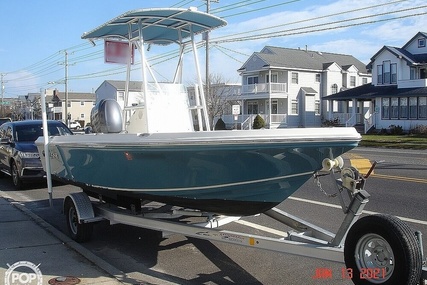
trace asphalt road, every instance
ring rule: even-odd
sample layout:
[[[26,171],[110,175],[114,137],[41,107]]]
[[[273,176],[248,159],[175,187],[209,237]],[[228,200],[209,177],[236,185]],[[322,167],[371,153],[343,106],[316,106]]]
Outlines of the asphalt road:
[[[181,235],[173,235],[162,239],[157,232],[123,225],[109,225],[106,221],[95,226],[93,240],[82,244],[88,249],[123,272],[136,283],[142,283],[146,275],[179,284],[353,284],[343,274],[344,264],[239,246],[188,238]],[[371,194],[370,201],[365,208],[366,214],[385,213],[398,216],[408,223],[411,227],[424,233],[424,251],[427,252],[427,209],[426,205],[427,185],[427,151],[390,150],[363,148],[358,148],[343,156],[346,164],[359,160],[380,161],[364,188]],[[328,198],[311,179],[293,195],[277,207],[335,233],[344,217],[337,198]],[[79,189],[68,185],[54,185],[54,208],[49,207],[47,190],[45,184],[33,185],[22,191],[14,191],[10,179],[0,179],[0,189],[16,200],[22,202],[35,213],[60,230],[66,232],[65,217],[61,214],[62,198],[71,191],[79,191]],[[225,229],[275,237],[290,229],[261,214],[261,216],[246,217],[237,222],[226,225]],[[321,182],[322,188],[328,192],[332,187],[331,179],[325,177]],[[332,273],[319,278],[318,274],[323,272]]]

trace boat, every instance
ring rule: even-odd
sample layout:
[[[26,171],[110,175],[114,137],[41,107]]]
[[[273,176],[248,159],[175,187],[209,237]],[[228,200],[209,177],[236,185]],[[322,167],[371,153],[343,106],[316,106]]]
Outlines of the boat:
[[[226,25],[225,21],[213,15],[201,12],[195,9],[159,8],[134,10],[123,14],[85,34],[81,38],[93,41],[101,39],[128,45],[125,102],[129,102],[129,84],[134,49],[138,49],[141,59],[143,101],[122,107],[116,101],[109,99],[100,100],[92,111],[93,133],[73,136],[49,137],[47,144],[49,155],[43,165],[54,179],[79,186],[89,195],[121,206],[139,208],[144,201],[154,201],[204,212],[238,216],[251,215],[264,212],[279,204],[291,195],[324,166],[325,159],[331,161],[357,146],[362,136],[353,128],[341,127],[211,131],[200,72],[195,35]],[[157,81],[148,63],[145,51],[153,45],[165,45],[178,44],[179,54],[173,82],[167,83]],[[191,104],[182,82],[183,61],[188,49],[192,50],[197,77],[195,105]],[[36,142],[42,159],[45,154],[45,146],[41,138]],[[192,113],[196,113],[199,130],[195,130]]]

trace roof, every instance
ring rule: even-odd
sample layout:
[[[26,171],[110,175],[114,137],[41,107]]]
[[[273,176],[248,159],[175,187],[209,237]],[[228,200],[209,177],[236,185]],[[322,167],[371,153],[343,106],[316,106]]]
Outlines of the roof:
[[[383,46],[373,57],[372,55],[371,61],[368,65],[368,68],[371,69],[376,57],[384,51],[388,51],[397,57],[404,59],[409,65],[424,64],[427,62],[427,54],[413,54],[407,51],[406,49],[402,48],[395,47],[389,46]]]
[[[277,67],[313,70],[324,70],[335,62],[341,67],[346,70],[353,65],[362,73],[367,73],[368,71],[364,63],[363,63],[351,55],[340,54],[307,50],[303,49],[293,49],[269,46],[265,46],[261,52],[253,53],[263,60],[266,65]],[[244,68],[246,63],[241,67]]]
[[[111,85],[119,91],[124,91],[125,89],[125,87],[126,81],[122,80],[107,80],[104,82],[106,82]],[[141,81],[130,81],[129,84],[129,91],[138,92],[142,92],[142,88],[143,82]]]
[[[410,40],[401,48],[406,49],[413,41],[421,36],[422,37],[427,38],[427,33],[423,32],[418,32],[415,36],[410,39]]]
[[[400,97],[423,96],[427,96],[427,87],[413,88],[397,88],[397,85],[375,86],[370,83],[363,85],[343,91],[327,96],[323,97],[324,100],[335,100],[339,101],[356,99],[361,101],[370,100],[379,97]]]
[[[427,55],[426,53],[420,54],[413,54],[408,51],[407,50],[408,46],[415,40],[420,37],[422,37],[427,38],[427,33],[423,32],[418,32],[415,36],[410,39],[402,48],[390,46],[384,46],[376,53],[371,58],[371,60],[367,67],[372,70],[372,66],[375,60],[378,56],[380,54],[384,51],[388,51],[397,57],[403,59],[410,65],[426,64],[427,62]]]
[[[140,9],[127,12],[111,20],[89,32],[83,34],[81,39],[116,38],[130,40],[138,38],[140,29],[145,43],[149,43],[165,45],[175,42],[180,42],[180,40],[191,36],[191,29],[194,34],[206,32],[218,27],[225,26],[227,22],[213,15],[197,11],[193,9],[165,8],[157,8],[153,9]]]
[[[318,92],[311,87],[301,87],[302,90],[307,94],[317,94]]]
[[[91,101],[95,101],[96,99],[96,95],[93,93],[86,93],[72,92],[68,92],[68,100],[76,100],[80,101],[84,100]],[[58,92],[57,95],[60,100],[65,100],[65,92]],[[50,95],[46,96],[46,101],[51,102],[53,98],[53,95]]]

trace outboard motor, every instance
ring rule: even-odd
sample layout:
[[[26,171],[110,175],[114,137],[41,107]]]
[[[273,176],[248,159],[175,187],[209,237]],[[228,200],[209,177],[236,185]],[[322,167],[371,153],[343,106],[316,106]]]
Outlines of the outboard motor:
[[[116,100],[112,99],[101,99],[93,108],[91,112],[91,118],[92,132],[99,133],[118,133],[122,131],[122,111],[120,106]]]

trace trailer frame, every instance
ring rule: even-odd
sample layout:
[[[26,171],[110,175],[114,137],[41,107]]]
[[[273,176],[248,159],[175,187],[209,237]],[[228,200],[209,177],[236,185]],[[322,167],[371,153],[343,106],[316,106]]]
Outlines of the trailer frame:
[[[182,209],[167,205],[160,208],[151,208],[147,210],[137,211],[134,206],[127,209],[113,204],[104,202],[101,194],[97,201],[91,200],[85,192],[70,193],[64,200],[64,211],[67,217],[67,224],[73,239],[83,241],[90,239],[93,224],[106,219],[112,224],[122,224],[159,231],[165,236],[172,234],[179,234],[189,237],[221,242],[277,252],[285,253],[343,263],[345,255],[344,248],[346,237],[350,229],[358,220],[369,200],[370,195],[363,187],[368,176],[361,177],[355,168],[338,170],[329,169],[332,178],[337,173],[341,173],[341,178],[335,180],[337,187],[335,196],[339,195],[342,208],[345,216],[338,230],[335,234],[329,231],[275,207],[263,213],[261,213],[293,229],[287,232],[287,236],[276,238],[226,230],[220,227],[242,217],[233,217],[201,212],[196,210]],[[422,249],[422,234],[414,231],[413,236],[415,241],[412,245],[415,252],[415,262],[422,263],[421,268],[419,284],[424,284],[427,279],[427,270],[425,257]],[[179,217],[198,217],[203,218],[203,222],[191,223],[177,221]],[[345,202],[344,192],[348,192],[349,202]],[[316,174],[315,179],[325,174]],[[374,282],[378,284],[387,284],[387,279],[384,283]]]

